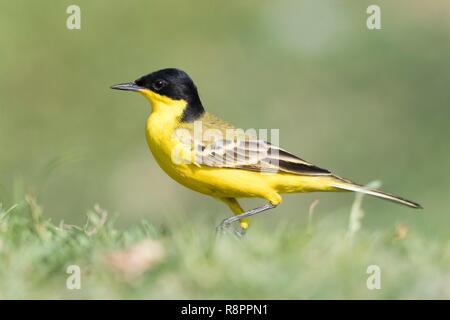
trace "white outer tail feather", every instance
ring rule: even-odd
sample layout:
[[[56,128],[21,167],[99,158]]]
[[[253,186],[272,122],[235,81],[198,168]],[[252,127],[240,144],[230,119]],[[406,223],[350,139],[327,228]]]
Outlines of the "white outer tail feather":
[[[423,208],[420,204],[414,202],[400,197],[377,190],[373,189],[369,189],[365,187],[356,184],[344,182],[335,182],[333,186],[340,189],[351,191],[364,193],[370,195],[381,198],[398,203],[414,208]]]

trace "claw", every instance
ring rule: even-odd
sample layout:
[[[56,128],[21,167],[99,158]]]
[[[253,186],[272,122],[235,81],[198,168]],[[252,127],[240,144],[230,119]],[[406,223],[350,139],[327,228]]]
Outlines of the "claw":
[[[217,235],[221,235],[223,234],[227,231],[231,231],[236,237],[240,239],[245,235],[246,232],[247,231],[241,228],[237,229],[233,227],[231,222],[229,220],[231,219],[229,218],[224,220],[216,227],[216,233]]]
[[[222,222],[221,224],[219,224],[216,228],[216,234],[219,235],[223,234],[226,228],[223,224]]]
[[[254,215],[276,207],[276,204],[268,203],[264,205],[245,212],[228,218],[222,221],[216,228],[217,235],[218,234],[222,234],[224,230],[225,230],[229,229],[233,222],[247,218]],[[239,231],[233,228],[234,235],[241,239],[244,234],[245,236],[245,229],[242,229]]]
[[[240,228],[236,229],[233,229],[234,233],[236,236],[236,237],[240,239],[244,237],[246,233],[246,229]]]

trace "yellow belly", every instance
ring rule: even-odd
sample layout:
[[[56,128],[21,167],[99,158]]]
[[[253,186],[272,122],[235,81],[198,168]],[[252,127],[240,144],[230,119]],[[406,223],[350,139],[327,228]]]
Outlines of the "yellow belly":
[[[166,119],[161,119],[165,115],[152,113],[147,121],[146,132],[147,141],[151,151],[161,168],[174,180],[191,189],[214,197],[223,198],[257,197],[266,199],[275,204],[281,203],[281,197],[278,193],[321,191],[333,190],[329,187],[330,177],[302,176],[286,173],[266,173],[236,169],[201,166],[191,163],[181,163],[173,161],[172,151],[180,143],[173,135],[177,123],[171,123]]]
[[[173,134],[175,129],[176,123],[172,124],[165,119],[161,119],[165,114],[152,113],[147,121],[146,132],[147,141],[150,149],[153,155],[160,166],[169,176],[186,187],[205,194],[216,197],[266,197],[272,195],[271,198],[274,198],[275,191],[268,185],[266,180],[259,173],[242,170],[221,168],[216,168],[201,166],[191,163],[177,163],[173,161],[172,152],[179,142]]]

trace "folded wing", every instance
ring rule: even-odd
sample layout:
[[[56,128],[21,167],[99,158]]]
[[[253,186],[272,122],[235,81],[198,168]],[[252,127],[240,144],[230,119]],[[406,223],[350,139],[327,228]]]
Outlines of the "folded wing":
[[[320,168],[280,148],[262,140],[245,138],[241,139],[230,140],[220,139],[208,144],[200,143],[196,145],[196,163],[212,167],[233,168],[255,171],[274,172],[284,172],[302,175],[328,175],[332,174],[328,170]]]

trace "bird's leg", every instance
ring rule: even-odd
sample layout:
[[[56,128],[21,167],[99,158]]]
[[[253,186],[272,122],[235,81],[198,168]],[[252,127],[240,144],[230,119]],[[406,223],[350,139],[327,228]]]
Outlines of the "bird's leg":
[[[257,214],[276,207],[277,206],[271,203],[268,203],[264,205],[253,209],[252,209],[241,214],[236,215],[223,220],[216,228],[217,232],[221,232],[225,229],[229,227],[234,222]],[[240,234],[241,236],[244,234]]]
[[[225,202],[235,215],[237,215],[241,214],[245,212],[241,206],[240,205],[236,198],[232,198],[226,197],[228,198],[219,198],[224,202]],[[237,238],[241,238],[245,235],[246,231],[249,226],[249,218],[239,219],[240,227],[241,228],[232,228],[232,230],[234,234]]]
[[[240,239],[246,235],[247,229],[243,229],[242,227],[235,227],[230,224],[224,224],[225,219],[223,222],[216,227],[216,235],[221,235],[225,233],[225,231],[232,233],[236,238]]]

